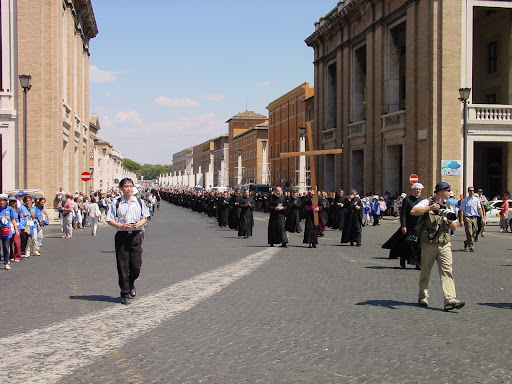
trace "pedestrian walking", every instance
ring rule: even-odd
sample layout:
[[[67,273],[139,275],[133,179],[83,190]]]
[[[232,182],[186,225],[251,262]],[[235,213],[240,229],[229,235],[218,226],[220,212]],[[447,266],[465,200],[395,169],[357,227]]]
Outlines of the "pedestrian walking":
[[[268,208],[270,215],[268,226],[268,243],[272,248],[276,244],[281,244],[282,247],[287,247],[288,239],[285,227],[286,207],[286,200],[281,187],[276,187],[274,194],[269,197]]]
[[[112,203],[109,208],[106,218],[107,223],[117,229],[115,237],[115,243],[116,257],[121,299],[121,303],[127,305],[131,303],[130,298],[136,297],[136,291],[134,283],[139,276],[142,263],[142,248],[144,237],[144,225],[150,215],[147,207],[140,199],[132,195],[134,186],[133,180],[125,178],[120,181],[119,186],[122,192],[122,196]]]
[[[357,190],[352,189],[349,194],[345,202],[344,206],[346,209],[345,217],[345,221],[342,232],[341,243],[346,243],[350,242],[351,247],[355,242],[358,247],[362,245],[361,239],[362,225],[362,210],[363,206],[360,199],[357,195]]]
[[[11,269],[10,264],[10,245],[13,234],[18,231],[16,220],[16,213],[14,209],[8,205],[8,196],[4,194],[0,194],[0,237],[2,245],[1,250],[3,256],[4,262],[4,267],[7,271]]]
[[[72,224],[73,216],[73,196],[69,193],[65,193],[65,197],[62,203],[62,223],[63,231],[64,235],[61,237],[67,239],[72,237],[73,228]]]
[[[477,235],[478,225],[478,218],[479,216],[484,224],[485,222],[485,217],[483,212],[482,203],[479,197],[475,195],[475,191],[474,187],[468,187],[468,197],[462,200],[459,210],[459,221],[460,225],[465,227],[466,239],[464,242],[464,250],[468,249],[472,252],[474,252],[474,242]]]
[[[34,237],[37,242],[38,254],[42,246],[43,236],[43,228],[49,224],[49,220],[47,212],[45,208],[46,199],[43,197],[37,200],[34,207],[34,211],[37,221],[38,226],[35,228],[36,230]]]
[[[101,216],[101,212],[99,208],[99,206],[95,197],[92,197],[90,202],[88,206],[90,223],[91,223],[92,236],[96,236],[98,222]]]
[[[421,246],[421,270],[419,280],[418,306],[428,307],[428,291],[431,272],[434,262],[437,262],[444,299],[444,311],[463,308],[466,303],[457,299],[452,271],[452,255],[449,231],[457,229],[457,215],[450,211],[451,215],[444,213],[447,212],[445,203],[449,196],[451,186],[445,182],[439,182],[435,188],[435,195],[434,200],[426,199],[421,201],[414,206],[411,211],[411,215],[416,216],[422,216],[423,221],[420,234]],[[444,207],[444,212],[440,209]]]

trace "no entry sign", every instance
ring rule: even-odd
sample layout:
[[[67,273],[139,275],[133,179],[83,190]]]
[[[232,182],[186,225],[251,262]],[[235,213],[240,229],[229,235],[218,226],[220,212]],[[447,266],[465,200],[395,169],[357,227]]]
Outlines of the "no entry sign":
[[[412,174],[409,179],[412,184],[417,183],[418,181],[418,176],[416,174]]]
[[[89,181],[91,177],[91,174],[88,172],[83,172],[81,175],[81,180],[84,181]]]

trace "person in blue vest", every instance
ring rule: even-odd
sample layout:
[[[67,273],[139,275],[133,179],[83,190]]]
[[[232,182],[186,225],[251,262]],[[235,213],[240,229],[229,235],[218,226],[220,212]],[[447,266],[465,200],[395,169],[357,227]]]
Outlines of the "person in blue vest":
[[[374,195],[371,204],[370,202],[371,215],[373,218],[373,225],[375,226],[379,225],[379,220],[381,212],[379,198],[377,195]]]
[[[16,213],[14,209],[8,205],[8,196],[4,194],[0,194],[0,237],[2,244],[1,251],[3,255],[4,263],[4,267],[7,271],[11,269],[10,264],[10,243],[14,232],[18,231],[16,220]]]

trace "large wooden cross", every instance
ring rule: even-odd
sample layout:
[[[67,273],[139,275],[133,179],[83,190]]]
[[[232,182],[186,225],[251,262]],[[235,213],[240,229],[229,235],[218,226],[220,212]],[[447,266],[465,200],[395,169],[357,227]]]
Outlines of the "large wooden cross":
[[[321,150],[313,150],[313,137],[312,132],[311,123],[307,122],[306,125],[306,131],[308,142],[307,148],[305,152],[289,152],[281,153],[279,158],[285,158],[301,156],[309,156],[310,160],[310,164],[311,184],[313,190],[313,194],[312,199],[314,208],[318,206],[317,185],[316,179],[315,162],[315,156],[321,155],[332,154],[338,154],[343,152],[343,149]],[[315,226],[319,225],[318,212],[313,210],[314,218],[314,224]]]

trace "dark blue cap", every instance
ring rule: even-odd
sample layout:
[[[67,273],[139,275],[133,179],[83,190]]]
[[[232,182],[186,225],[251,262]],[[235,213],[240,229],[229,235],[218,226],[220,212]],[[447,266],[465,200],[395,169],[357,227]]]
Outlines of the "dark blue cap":
[[[450,184],[449,184],[445,182],[439,182],[441,183],[436,184],[435,191],[435,193],[439,192],[443,190],[449,190],[451,188]]]

